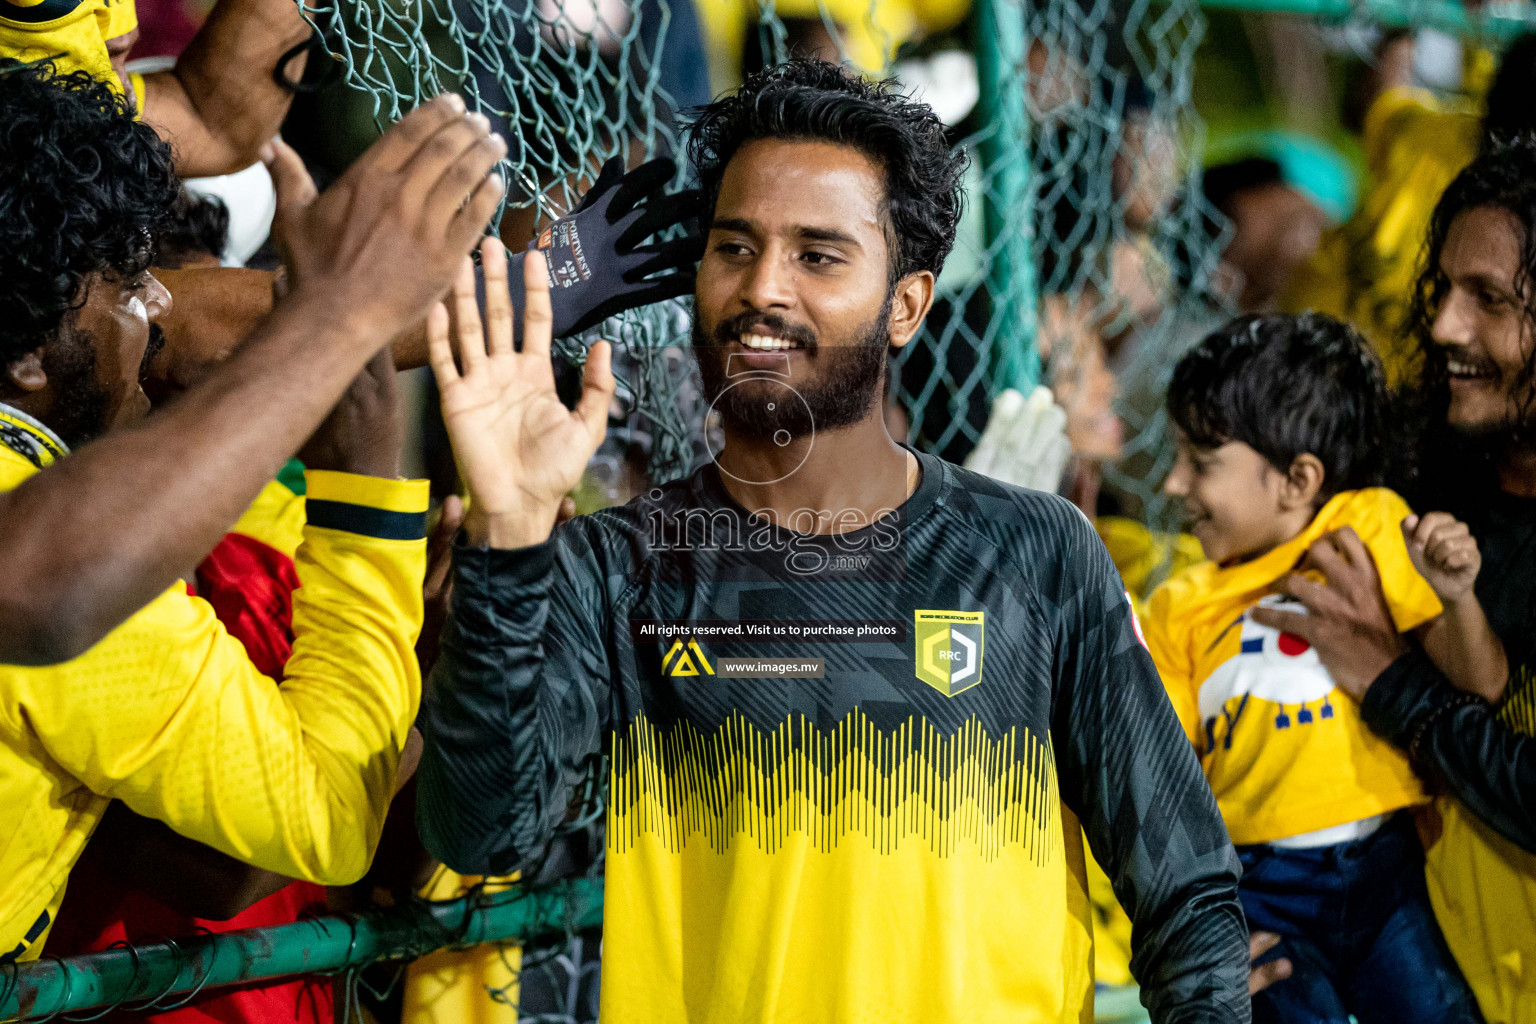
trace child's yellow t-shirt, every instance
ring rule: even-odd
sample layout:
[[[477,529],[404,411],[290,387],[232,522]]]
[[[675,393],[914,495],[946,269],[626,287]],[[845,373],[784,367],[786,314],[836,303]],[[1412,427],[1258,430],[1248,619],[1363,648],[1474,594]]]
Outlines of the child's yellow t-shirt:
[[[1412,564],[1399,526],[1410,507],[1390,489],[1374,488],[1336,494],[1298,537],[1249,562],[1225,568],[1206,562],[1187,569],[1151,594],[1143,621],[1146,641],[1185,731],[1196,748],[1234,844],[1269,843],[1422,803],[1427,797],[1403,754],[1370,732],[1361,720],[1357,702],[1339,688],[1305,640],[1255,623],[1248,613],[1257,605],[1301,608],[1281,596],[1285,577],[1299,566],[1309,546],[1327,532],[1351,526],[1374,557],[1396,628],[1407,631],[1441,614],[1440,600]]]

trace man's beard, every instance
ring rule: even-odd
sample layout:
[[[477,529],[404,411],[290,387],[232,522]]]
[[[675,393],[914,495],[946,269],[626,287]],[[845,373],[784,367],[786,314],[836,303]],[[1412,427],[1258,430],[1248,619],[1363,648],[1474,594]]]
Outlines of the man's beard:
[[[98,383],[96,375],[96,358],[94,340],[83,331],[71,330],[68,337],[44,348],[42,366],[56,397],[46,421],[48,426],[73,450],[100,435],[105,430],[112,395]]]
[[[745,314],[722,321],[714,330],[714,340],[709,342],[696,315],[692,330],[692,341],[699,366],[706,400],[720,411],[727,428],[738,435],[755,439],[772,439],[781,432],[795,438],[811,436],[814,432],[846,427],[866,417],[882,387],[890,342],[889,323],[892,299],[888,294],[877,316],[861,330],[858,342],[846,345],[820,344],[805,328],[789,324],[773,314]],[[819,364],[814,377],[796,383],[792,389],[803,401],[765,401],[760,394],[754,399],[748,388],[730,386],[755,375],[751,370],[727,376],[726,345],[733,344],[744,328],[759,326],[780,337],[803,338]],[[789,390],[792,386],[778,377],[764,375],[762,379]]]

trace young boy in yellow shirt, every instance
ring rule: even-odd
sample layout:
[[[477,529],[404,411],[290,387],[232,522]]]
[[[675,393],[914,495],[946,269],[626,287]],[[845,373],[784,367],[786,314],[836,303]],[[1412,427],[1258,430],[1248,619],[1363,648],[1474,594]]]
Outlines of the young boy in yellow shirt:
[[[1477,1021],[1475,1005],[1440,936],[1425,894],[1422,850],[1408,810],[1428,799],[1405,757],[1365,728],[1354,701],[1339,689],[1304,640],[1257,624],[1248,614],[1256,605],[1301,608],[1282,593],[1286,575],[1305,567],[1307,548],[1331,531],[1347,526],[1357,533],[1376,561],[1389,609],[1399,629],[1416,631],[1430,654],[1465,676],[1487,668],[1478,657],[1491,633],[1467,587],[1455,586],[1458,614],[1444,615],[1441,598],[1414,565],[1416,554],[1435,577],[1460,583],[1470,538],[1431,522],[1422,538],[1404,500],[1380,485],[1390,436],[1381,364],[1352,329],[1325,315],[1240,317],[1208,337],[1177,364],[1167,402],[1180,447],[1164,491],[1183,500],[1208,561],[1189,568],[1152,593],[1144,620],[1146,640],[1184,729],[1194,744],[1245,869],[1239,891],[1251,929],[1277,932],[1294,974],[1254,997],[1254,1019],[1297,1022]],[[1405,541],[1405,529],[1414,531],[1415,555]]]

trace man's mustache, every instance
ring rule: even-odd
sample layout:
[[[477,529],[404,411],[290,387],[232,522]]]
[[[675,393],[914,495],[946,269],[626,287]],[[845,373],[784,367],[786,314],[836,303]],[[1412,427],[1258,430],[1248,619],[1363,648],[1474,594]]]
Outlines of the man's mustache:
[[[155,358],[163,350],[165,343],[165,337],[162,329],[158,324],[150,323],[149,328],[149,334],[139,373],[140,379],[143,380],[148,374]]]
[[[1434,353],[1440,369],[1445,370],[1450,362],[1455,361],[1471,368],[1475,372],[1497,377],[1501,375],[1500,366],[1489,357],[1476,352],[1469,348],[1449,346],[1435,348]]]

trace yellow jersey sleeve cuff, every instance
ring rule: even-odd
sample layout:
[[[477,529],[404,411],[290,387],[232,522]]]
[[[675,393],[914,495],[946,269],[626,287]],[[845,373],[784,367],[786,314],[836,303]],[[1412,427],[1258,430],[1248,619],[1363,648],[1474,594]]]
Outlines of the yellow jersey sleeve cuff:
[[[414,540],[424,538],[430,486],[426,480],[397,480],[332,471],[306,470],[305,516],[309,526],[339,530],[389,540]]]

